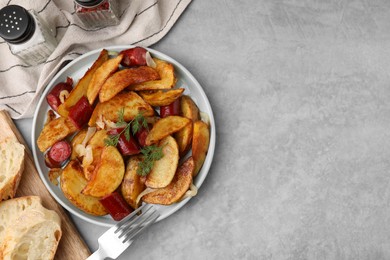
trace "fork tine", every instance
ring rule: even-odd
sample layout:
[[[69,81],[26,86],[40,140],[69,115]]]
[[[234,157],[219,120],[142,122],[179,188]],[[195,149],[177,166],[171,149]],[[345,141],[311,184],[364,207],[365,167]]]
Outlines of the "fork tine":
[[[137,226],[138,230],[134,232],[134,230],[129,230],[125,233],[126,232],[122,233],[126,236],[125,239],[121,242],[123,243],[127,242],[129,240],[133,239],[136,235],[149,226],[154,223],[159,216],[158,212],[154,210],[148,217],[143,219],[141,223]]]
[[[124,224],[120,231],[121,231],[121,233],[118,238],[120,238],[124,236],[131,228],[134,229],[141,225],[144,221],[148,219],[148,211],[153,208],[151,207],[148,208],[142,212],[141,216],[136,219],[132,221],[128,221],[128,222]],[[140,222],[142,223],[139,223]]]
[[[115,231],[113,232],[115,233],[119,232],[123,226],[128,224],[133,217],[137,215],[137,213],[141,211],[146,205],[147,204],[143,204],[143,205],[134,210],[133,212],[124,218],[118,223],[114,226]]]

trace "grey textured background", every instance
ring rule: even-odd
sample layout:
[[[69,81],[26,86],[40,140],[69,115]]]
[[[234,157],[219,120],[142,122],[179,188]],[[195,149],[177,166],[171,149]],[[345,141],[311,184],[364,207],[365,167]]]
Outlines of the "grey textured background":
[[[188,8],[167,36],[160,42],[151,47],[172,57],[184,65],[200,82],[208,96],[213,109],[217,127],[217,146],[211,170],[198,195],[182,209],[167,219],[153,226],[140,236],[120,259],[390,259],[390,130],[390,43],[390,0],[280,1],[266,0],[217,1],[195,0]],[[75,219],[77,225],[92,250],[97,248],[96,238],[106,229]],[[30,143],[31,120],[20,120],[16,122]]]

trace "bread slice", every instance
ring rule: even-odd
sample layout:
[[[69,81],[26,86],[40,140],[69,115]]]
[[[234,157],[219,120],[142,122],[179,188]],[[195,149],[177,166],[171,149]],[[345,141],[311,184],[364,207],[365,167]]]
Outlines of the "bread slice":
[[[40,259],[53,259],[62,235],[60,218],[56,212],[47,209],[42,206],[40,197],[35,196],[26,196],[5,201],[0,203],[0,259],[8,260],[15,259],[27,259],[31,260]]]
[[[25,155],[24,146],[16,140],[10,139],[6,139],[0,143],[0,201],[15,197],[16,191],[20,181],[22,173],[24,169],[24,161]]]

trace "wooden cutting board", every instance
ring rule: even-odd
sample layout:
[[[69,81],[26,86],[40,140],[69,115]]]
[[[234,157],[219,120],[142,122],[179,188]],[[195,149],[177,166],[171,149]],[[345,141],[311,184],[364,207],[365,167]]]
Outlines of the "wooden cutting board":
[[[55,259],[78,260],[78,259],[82,260],[87,258],[91,254],[89,249],[81,237],[69,216],[67,212],[63,209],[61,205],[57,203],[46,188],[40,178],[34,163],[32,154],[25,141],[7,112],[5,111],[0,111],[0,141],[6,138],[17,138],[21,144],[25,146],[26,153],[25,168],[17,192],[17,197],[29,195],[36,195],[41,197],[44,206],[49,209],[55,210],[59,215],[62,221],[62,228],[63,234],[58,247]]]

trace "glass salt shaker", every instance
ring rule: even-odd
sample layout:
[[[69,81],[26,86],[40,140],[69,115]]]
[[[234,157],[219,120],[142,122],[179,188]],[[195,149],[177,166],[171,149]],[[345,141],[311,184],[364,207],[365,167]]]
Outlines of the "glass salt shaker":
[[[115,25],[119,24],[118,9],[118,3],[114,0],[74,0],[75,10],[76,14],[83,23],[83,24],[89,28],[96,28]]]
[[[45,23],[33,9],[28,11],[24,8],[17,5],[10,5],[0,9],[0,35],[8,44],[12,53],[22,59],[29,65],[36,65],[43,62],[47,59],[57,46],[57,42],[53,34],[53,33]]]

